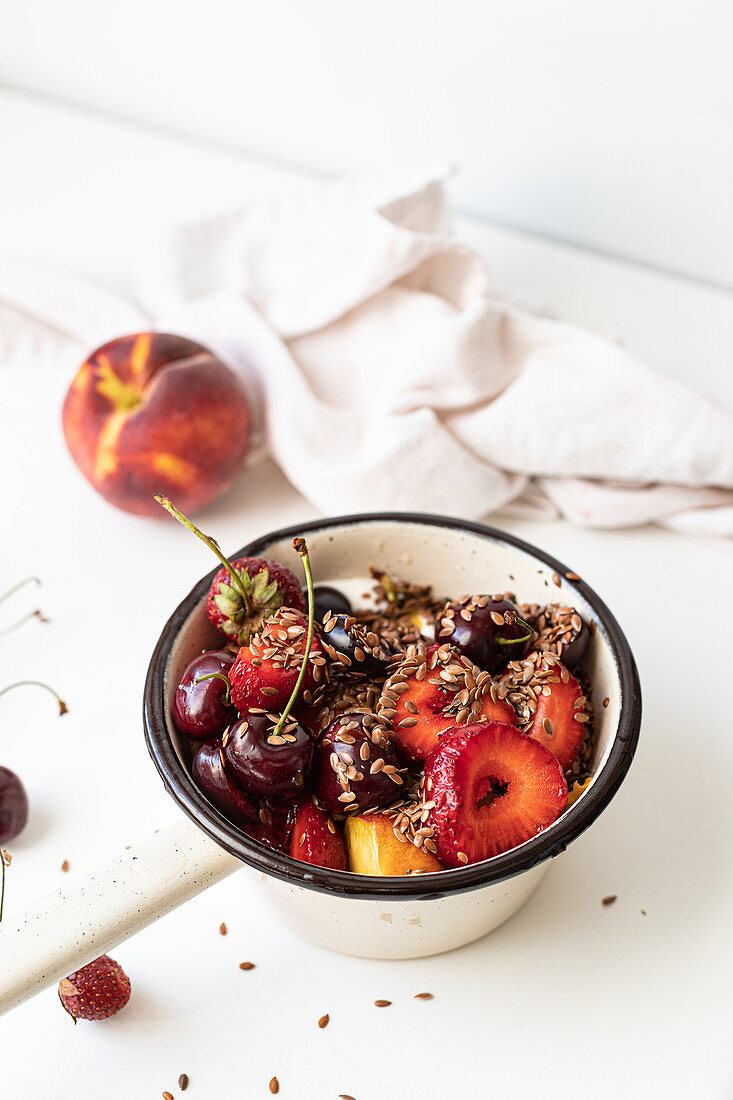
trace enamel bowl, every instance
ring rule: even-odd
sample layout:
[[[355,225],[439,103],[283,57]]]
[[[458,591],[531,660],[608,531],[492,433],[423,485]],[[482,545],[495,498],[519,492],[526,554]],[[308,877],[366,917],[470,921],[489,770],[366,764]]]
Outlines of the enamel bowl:
[[[496,529],[442,517],[397,513],[339,517],[275,531],[245,546],[236,556],[267,556],[283,562],[302,578],[302,565],[291,544],[295,535],[307,537],[315,584],[331,583],[356,596],[369,589],[368,569],[371,564],[414,583],[432,585],[435,593],[455,598],[462,592],[514,591],[521,602],[565,602],[575,606],[594,629],[585,663],[592,685],[596,719],[592,782],[577,802],[544,832],[514,849],[478,864],[415,877],[371,877],[311,866],[260,845],[229,822],[194,785],[187,764],[190,753],[170,720],[170,702],[184,667],[200,650],[221,644],[205,614],[205,597],[215,571],[202,579],[176,609],[162,633],[151,660],[145,689],[144,720],[148,749],[169,793],[189,818],[213,841],[212,852],[224,850],[252,876],[255,888],[286,925],[312,942],[341,952],[375,958],[404,958],[428,955],[452,949],[492,931],[527,901],[553,860],[598,817],[618,789],[631,764],[640,731],[641,697],[638,675],[628,643],[613,616],[592,589],[560,563],[536,548]]]

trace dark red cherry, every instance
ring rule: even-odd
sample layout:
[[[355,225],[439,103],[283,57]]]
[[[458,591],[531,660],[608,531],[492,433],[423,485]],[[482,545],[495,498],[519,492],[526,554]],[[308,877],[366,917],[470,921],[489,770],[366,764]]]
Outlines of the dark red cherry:
[[[15,839],[23,831],[28,819],[28,800],[24,787],[17,775],[8,768],[0,766],[0,845],[4,845]]]
[[[221,676],[227,677],[235,659],[233,654],[223,650],[212,650],[197,656],[186,668],[177,687],[172,704],[172,717],[177,728],[189,737],[203,741],[221,734],[225,728],[236,716],[236,710],[231,704],[227,705],[228,685]]]
[[[215,806],[234,824],[240,826],[250,825],[259,821],[259,808],[248,795],[238,789],[227,772],[223,758],[221,740],[212,740],[199,747],[194,755],[192,765],[192,776],[197,785]]]
[[[352,615],[338,614],[324,617],[321,635],[324,650],[331,660],[353,673],[360,673],[373,677],[385,676],[387,664],[394,655],[395,650],[381,642],[380,638],[361,624]]]
[[[570,641],[563,644],[560,656],[562,662],[566,668],[571,669],[581,661],[588,647],[590,639],[590,631],[587,623],[581,619],[581,625],[579,630],[572,636]]]
[[[244,829],[247,834],[266,846],[279,851],[285,851],[289,843],[294,824],[299,803],[294,800],[285,803],[268,800],[260,800],[259,822]]]
[[[436,619],[436,640],[441,644],[446,642],[455,647],[480,668],[494,675],[504,669],[510,661],[520,660],[526,655],[534,635],[532,627],[520,618],[518,609],[510,599],[480,595],[448,603]]]
[[[326,613],[351,615],[352,611],[351,603],[345,595],[334,587],[322,585],[314,588],[314,614],[316,622],[322,622]]]
[[[311,772],[314,743],[308,731],[291,717],[285,723],[280,734],[273,733],[278,719],[267,714],[249,712],[228,729],[223,738],[224,759],[237,785],[251,795],[258,798],[279,799],[292,799],[302,792]]]
[[[311,787],[320,805],[330,812],[349,813],[387,805],[402,798],[404,788],[398,760],[390,748],[383,727],[374,714],[354,711],[342,714],[329,725],[318,740],[316,747]]]

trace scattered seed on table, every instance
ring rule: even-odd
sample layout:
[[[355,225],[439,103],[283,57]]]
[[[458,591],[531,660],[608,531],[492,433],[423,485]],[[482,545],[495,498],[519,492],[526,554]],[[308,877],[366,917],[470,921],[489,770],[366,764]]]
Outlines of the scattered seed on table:
[[[328,1024],[330,1019],[329,1014],[324,1014],[318,1021],[318,1027],[321,1029],[325,1028]]]
[[[164,1091],[162,1094],[162,1100],[174,1100],[173,1096],[172,1095],[169,1091]]]
[[[641,915],[646,916],[647,914],[645,910],[643,909],[640,910]]]
[[[222,922],[219,927],[219,933],[223,936],[227,934],[227,928],[226,923]]]
[[[561,585],[561,579],[558,573],[553,573],[552,577],[553,583],[558,587],[562,586]]]
[[[433,998],[433,994],[428,992],[422,992],[424,993],[419,993],[415,995],[415,999],[426,1000]]]
[[[377,1007],[385,1007],[390,1006],[392,1002],[389,1000],[382,999],[374,1000],[374,1005]]]
[[[602,899],[602,904],[605,906],[611,905],[613,903],[617,900],[617,895],[608,895]]]
[[[64,860],[61,866],[61,871],[64,872],[68,872],[70,867],[69,862],[68,860]]]
[[[338,1100],[355,1100],[355,1098],[349,1094],[339,1094],[339,1096]]]
[[[273,1094],[277,1094],[279,1091],[279,1083],[277,1077],[273,1076],[269,1083],[269,1091]]]
[[[187,1088],[189,1083],[189,1079],[187,1074],[184,1073],[179,1076],[178,1082],[178,1086],[181,1091],[185,1091]]]
[[[249,961],[246,961],[239,964],[239,969],[244,971],[248,971],[254,968],[255,964]]]
[[[566,572],[565,576],[568,580],[575,581],[579,581],[580,577],[577,573],[573,572]]]

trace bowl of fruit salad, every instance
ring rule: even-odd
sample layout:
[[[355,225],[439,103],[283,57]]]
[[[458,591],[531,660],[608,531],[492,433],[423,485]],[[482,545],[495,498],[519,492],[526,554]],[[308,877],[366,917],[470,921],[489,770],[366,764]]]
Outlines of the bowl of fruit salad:
[[[329,518],[267,534],[226,560],[214,540],[202,535],[222,564],[193,588],[167,622],[151,660],[145,692],[145,732],[150,754],[175,802],[215,844],[255,873],[251,881],[283,921],[306,938],[336,950],[370,957],[395,958],[433,954],[470,942],[501,924],[527,900],[554,859],[595,820],[612,798],[631,764],[640,729],[641,701],[638,675],[627,641],[609,610],[581,577],[541,551],[494,528],[448,518],[398,513]],[[194,527],[167,502],[162,502],[187,526]]]

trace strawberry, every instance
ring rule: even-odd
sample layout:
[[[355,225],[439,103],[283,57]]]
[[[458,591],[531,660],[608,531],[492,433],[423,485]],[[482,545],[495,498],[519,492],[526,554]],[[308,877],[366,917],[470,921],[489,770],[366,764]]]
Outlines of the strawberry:
[[[478,862],[515,847],[549,826],[566,807],[567,785],[557,760],[545,747],[510,725],[489,721],[454,729],[445,733],[425,763],[425,795],[435,803],[427,822],[433,829],[438,858],[449,867]]]
[[[229,562],[215,538],[205,534],[162,493],[154,493],[154,498],[165,510],[206,545],[223,565],[213,579],[207,599],[207,614],[213,625],[241,647],[248,644],[253,635],[261,629],[264,621],[282,606],[288,606],[300,611],[307,610],[303,592],[294,574],[282,564],[271,559],[242,557]]]
[[[107,955],[103,955],[60,981],[58,990],[59,998],[64,1008],[75,1021],[80,1018],[90,1020],[100,1020],[114,1015],[126,1005],[130,997],[131,988],[129,979],[119,964]]]
[[[286,703],[294,688],[299,673],[306,642],[307,620],[300,611],[289,608],[281,608],[263,622],[261,631],[252,637],[250,644],[241,648],[229,674],[231,699],[242,715],[254,708],[262,708],[269,712],[275,711]],[[300,690],[304,693],[326,679],[326,661],[321,644],[314,633],[305,676]]]
[[[311,798],[303,801],[297,811],[289,846],[289,854],[292,858],[308,863],[340,870],[348,870],[348,866],[345,845],[341,832],[328,813],[316,806]]]
[[[451,646],[444,644],[427,647],[409,647],[405,657],[385,683],[377,710],[392,724],[396,743],[406,756],[414,760],[424,760],[438,743],[439,737],[445,730],[484,718],[515,725],[515,715],[511,705],[497,697],[488,673],[483,672]]]
[[[231,566],[239,579],[243,592],[238,589],[229,570],[223,566],[214,577],[207,598],[207,614],[213,625],[222,633],[240,646],[248,644],[252,636],[260,630],[265,619],[283,606],[305,612],[306,606],[302,590],[294,574],[282,564],[271,559],[242,557],[232,561]]]

